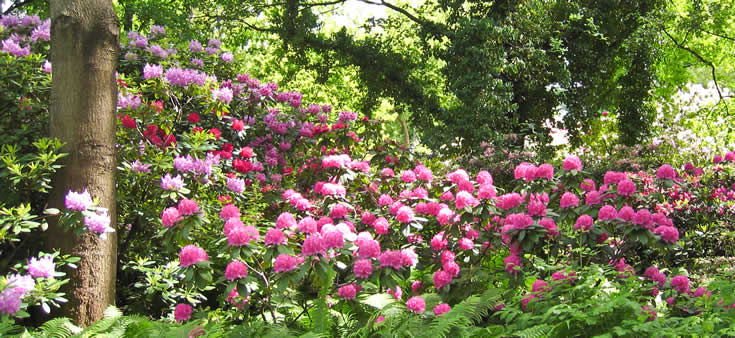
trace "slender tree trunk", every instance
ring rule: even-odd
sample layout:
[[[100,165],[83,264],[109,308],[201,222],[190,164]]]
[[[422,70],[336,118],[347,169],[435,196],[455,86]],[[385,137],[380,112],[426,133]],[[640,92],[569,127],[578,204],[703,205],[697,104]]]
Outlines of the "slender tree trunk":
[[[94,198],[99,198],[101,207],[108,207],[113,227],[115,223],[115,115],[117,95],[115,73],[119,44],[119,26],[114,8],[111,0],[50,0],[51,29],[51,59],[53,66],[53,75],[50,109],[50,135],[66,142],[63,151],[69,153],[54,180],[54,190],[51,195],[49,204],[54,207],[63,207],[64,196],[68,190],[80,191],[86,188]],[[62,306],[63,313],[79,325],[86,326],[102,317],[104,309],[115,301],[116,259],[116,237],[114,233],[108,234],[107,240],[102,240],[92,233],[79,236],[64,232],[52,223],[46,244],[51,248],[81,258],[77,269],[68,271],[71,280],[66,289],[69,302]]]

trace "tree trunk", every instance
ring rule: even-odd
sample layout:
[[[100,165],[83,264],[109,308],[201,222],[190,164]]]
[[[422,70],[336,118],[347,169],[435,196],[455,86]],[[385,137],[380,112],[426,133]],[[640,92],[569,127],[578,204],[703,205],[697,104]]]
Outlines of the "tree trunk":
[[[115,139],[115,116],[117,97],[115,73],[119,44],[119,26],[114,8],[111,0],[50,0],[51,29],[51,60],[53,68],[50,110],[50,135],[66,143],[62,150],[70,155],[64,159],[64,166],[55,177],[49,204],[53,207],[62,208],[65,194],[70,190],[80,191],[87,189],[93,197],[100,200],[99,206],[108,208],[112,227],[116,225],[115,194],[115,172],[116,168]],[[63,231],[51,223],[46,246],[81,259],[76,270],[67,271],[70,281],[66,288],[68,303],[62,306],[62,312],[79,325],[86,326],[101,318],[106,307],[114,303],[115,295],[117,234],[111,232],[104,241],[94,234],[78,236]]]

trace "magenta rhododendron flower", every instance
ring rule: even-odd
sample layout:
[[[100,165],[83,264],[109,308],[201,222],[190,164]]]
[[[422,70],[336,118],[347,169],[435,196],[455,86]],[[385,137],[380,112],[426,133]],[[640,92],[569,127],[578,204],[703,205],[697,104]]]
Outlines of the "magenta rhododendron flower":
[[[546,230],[550,236],[555,237],[559,235],[560,233],[557,226],[553,220],[549,218],[544,218],[539,221],[539,225],[543,226]]]
[[[381,169],[381,175],[385,177],[392,177],[395,175],[394,171],[390,168],[385,168]]]
[[[588,191],[586,195],[585,200],[585,204],[590,206],[592,205],[596,205],[601,203],[601,194],[597,191]]]
[[[447,174],[447,179],[449,179],[453,184],[458,185],[462,182],[467,181],[469,181],[469,176],[467,172],[463,169],[458,169],[453,172]]]
[[[510,273],[517,273],[516,268],[522,266],[522,261],[520,257],[516,255],[511,254],[511,255],[505,258],[504,261],[504,265],[506,270]]]
[[[657,178],[661,179],[665,179],[672,180],[676,178],[676,172],[674,168],[670,165],[668,164],[663,164],[657,171]],[[730,154],[729,152],[728,155]]]
[[[181,267],[188,267],[195,264],[199,262],[206,261],[209,259],[207,254],[204,249],[192,244],[191,244],[182,248],[179,255],[180,263]]]
[[[623,179],[625,180],[620,181],[617,186],[617,191],[618,195],[625,196],[629,196],[636,192],[636,186],[632,181],[628,179]]]
[[[660,226],[660,227],[655,228],[654,233],[658,234],[665,242],[669,243],[673,243],[679,240],[679,233],[677,229],[671,226]]]
[[[531,292],[547,292],[551,290],[551,286],[545,281],[540,279],[537,279],[533,284],[531,290]]]
[[[629,222],[633,220],[636,215],[636,214],[632,207],[626,205],[621,208],[618,212],[617,217]]]
[[[330,213],[331,218],[335,219],[339,219],[343,218],[348,214],[348,210],[346,206],[341,203],[337,203],[332,206]]]
[[[690,281],[688,277],[683,275],[677,275],[671,279],[671,286],[679,293],[689,293],[690,291]]]
[[[273,264],[273,268],[275,273],[286,272],[291,271],[295,269],[303,260],[293,256],[286,254],[280,254],[275,260]]]
[[[246,277],[248,274],[247,267],[245,263],[238,260],[236,260],[231,262],[226,266],[225,271],[225,277],[230,281]]]
[[[338,289],[338,295],[346,300],[351,300],[356,298],[357,290],[357,289],[354,284],[349,284],[343,286]]]
[[[54,276],[55,270],[55,264],[52,256],[45,256],[40,258],[32,257],[28,264],[28,272],[33,278],[37,278],[41,277],[50,278]]]
[[[636,213],[633,219],[633,223],[647,229],[652,230],[653,230],[653,219],[652,219],[650,211],[646,209],[641,209],[636,212]]]
[[[80,193],[75,192],[70,190],[65,197],[65,207],[70,210],[80,211],[84,211],[93,205],[92,199],[89,193],[85,190]]]
[[[614,206],[608,205],[604,205],[604,206],[600,208],[598,215],[598,220],[602,221],[613,220],[617,218],[618,213]]]
[[[341,248],[344,246],[344,236],[342,232],[336,230],[326,231],[325,232],[323,228],[322,232],[324,248],[326,249]]]
[[[410,248],[405,248],[401,250],[401,265],[415,267],[418,262],[418,256],[414,250],[413,248],[409,247]]]
[[[590,229],[594,223],[594,220],[590,215],[584,214],[580,216],[579,216],[574,225],[574,228],[579,229],[577,230],[586,231]]]
[[[181,303],[176,305],[174,313],[174,317],[177,322],[182,322],[190,319],[193,309],[191,305]]]
[[[568,191],[561,196],[560,201],[560,207],[563,209],[573,207],[577,207],[579,204],[579,200],[577,196],[573,193]]]
[[[462,250],[469,250],[473,249],[474,245],[472,239],[465,237],[464,237],[459,240],[459,248]]]
[[[580,185],[580,189],[586,192],[588,192],[596,190],[596,185],[594,181],[590,179],[585,179]]]
[[[110,217],[107,213],[107,211],[98,211],[98,212],[85,215],[84,219],[84,223],[87,229],[92,232],[96,233],[104,238],[106,233],[114,232],[114,229],[110,225]]]
[[[406,303],[406,308],[416,313],[423,313],[425,310],[425,301],[422,297],[414,296],[409,299]]]
[[[492,184],[488,183],[480,185],[478,192],[478,199],[486,200],[493,199],[497,196],[497,193],[495,188]]]
[[[441,303],[434,307],[433,312],[436,316],[439,316],[450,311],[451,309],[451,307],[446,303]]]
[[[497,197],[495,205],[501,209],[508,210],[517,207],[520,203],[522,199],[521,195],[517,193],[508,193]]]
[[[390,267],[396,270],[400,269],[402,265],[402,254],[400,250],[387,250],[381,254],[378,258],[380,263],[380,267]]]
[[[626,174],[623,172],[609,171],[608,170],[604,176],[603,183],[606,185],[613,184],[617,184],[623,180],[626,179]]]

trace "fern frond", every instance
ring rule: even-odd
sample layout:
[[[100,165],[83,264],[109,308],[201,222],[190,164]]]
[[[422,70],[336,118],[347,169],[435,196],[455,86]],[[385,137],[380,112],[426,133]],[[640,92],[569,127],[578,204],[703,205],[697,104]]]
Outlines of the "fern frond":
[[[478,322],[489,313],[490,309],[493,308],[499,296],[497,290],[491,289],[480,295],[472,296],[457,304],[448,312],[435,318],[432,323],[430,329],[426,334],[427,337],[446,337],[453,328],[457,328],[471,326],[473,322]]]
[[[81,329],[77,327],[67,318],[56,318],[46,322],[39,327],[39,331],[34,332],[32,336],[39,337],[43,337],[66,338],[71,337],[76,333],[73,331],[81,332]]]
[[[547,324],[543,324],[537,325],[514,333],[513,335],[522,338],[535,338],[542,337],[546,336],[548,332],[551,327]]]

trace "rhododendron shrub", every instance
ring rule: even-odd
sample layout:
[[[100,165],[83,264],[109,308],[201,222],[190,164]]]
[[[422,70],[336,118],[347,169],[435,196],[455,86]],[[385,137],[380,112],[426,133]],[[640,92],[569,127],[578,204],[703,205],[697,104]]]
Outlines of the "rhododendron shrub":
[[[258,317],[273,323],[332,311],[365,314],[364,305],[385,296],[403,311],[419,317],[449,316],[457,304],[492,287],[514,288],[519,297],[510,296],[503,313],[533,313],[569,298],[576,286],[585,285],[585,292],[594,293],[601,288],[590,265],[604,272],[601,276],[638,293],[658,290],[688,309],[711,290],[700,290],[677,276],[676,283],[652,270],[646,276],[643,251],[667,252],[678,246],[687,235],[676,213],[686,209],[696,181],[694,171],[667,166],[648,172],[607,171],[599,177],[591,177],[583,160],[573,154],[560,163],[534,163],[532,156],[518,155],[494,168],[463,166],[422,158],[403,146],[381,139],[381,121],[371,120],[247,74],[238,74],[235,58],[217,41],[175,41],[159,30],[151,34],[129,32],[123,35],[118,82],[118,225],[111,225],[85,192],[70,192],[66,214],[79,218],[80,229],[104,234],[114,227],[119,234],[121,261],[121,307],[155,316],[171,315],[178,322],[205,317],[196,312],[218,308],[234,321]],[[732,187],[724,185],[730,177],[723,172],[711,186],[726,216],[731,212]],[[31,278],[48,279],[49,265],[33,261]],[[628,306],[625,313],[638,315],[652,301],[647,297],[641,304]],[[486,143],[485,151],[497,158],[511,154]],[[17,301],[10,290],[5,307],[13,309]],[[22,276],[16,278],[23,291],[30,282]],[[385,307],[372,307],[370,311],[379,312]],[[719,171],[708,166],[708,175]],[[729,169],[729,162],[715,164]]]

